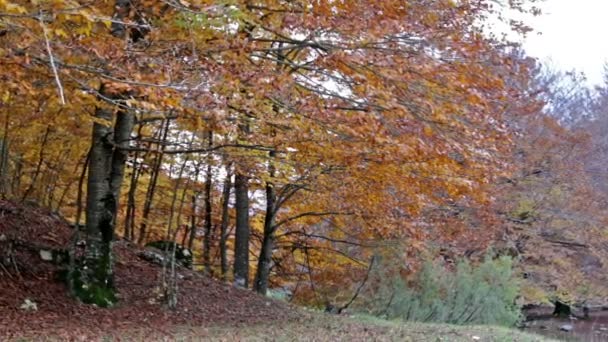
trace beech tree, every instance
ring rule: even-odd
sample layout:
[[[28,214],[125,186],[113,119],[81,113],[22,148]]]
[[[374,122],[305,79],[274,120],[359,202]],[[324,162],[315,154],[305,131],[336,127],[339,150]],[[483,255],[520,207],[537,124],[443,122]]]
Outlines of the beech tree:
[[[173,211],[197,213],[196,206],[175,205],[178,196],[154,196],[160,186],[168,192],[182,191],[182,198],[194,190],[179,185],[165,167],[168,159],[188,155],[206,171],[204,261],[210,262],[212,220],[221,212],[221,273],[226,274],[231,175],[225,178],[223,191],[212,184],[213,161],[221,159],[234,176],[235,205],[234,282],[247,288],[250,278],[251,237],[257,232],[252,217],[264,216],[254,289],[266,293],[276,251],[286,242],[310,256],[309,245],[329,229],[322,221],[364,237],[405,238],[412,249],[420,249],[428,232],[418,220],[426,209],[460,200],[478,204],[486,201],[482,188],[503,165],[511,132],[503,114],[520,93],[502,80],[507,73],[527,77],[527,64],[505,52],[504,42],[483,35],[479,23],[502,8],[492,6],[493,1],[279,1],[187,1],[120,0],[97,3],[61,0],[51,2],[27,1],[0,1],[2,43],[3,106],[16,110],[6,115],[0,169],[3,179],[12,178],[10,193],[32,198],[40,178],[22,171],[34,165],[34,174],[61,174],[65,196],[77,200],[71,169],[83,169],[84,156],[89,155],[86,212],[86,245],[83,259],[78,264],[76,294],[85,301],[103,305],[114,303],[111,251],[118,220],[124,220],[124,237],[135,239],[135,226],[141,227],[136,240],[143,245],[156,229],[162,232],[187,223],[188,215],[173,215]],[[51,169],[47,163],[63,144],[76,157]],[[16,137],[29,131],[49,133],[34,151],[27,151],[32,141]],[[126,200],[121,198],[126,166],[132,172]],[[28,129],[24,123],[47,121],[58,127],[58,133],[43,125]],[[212,210],[211,197],[222,191],[222,210]],[[521,12],[535,0],[504,5]],[[195,183],[199,181],[182,159],[185,174]],[[56,199],[57,188],[37,192]],[[197,231],[195,218],[190,228],[192,245]],[[19,112],[27,112],[27,118],[14,119]],[[307,238],[303,245],[292,233]],[[251,195],[263,190],[263,199]],[[74,208],[64,210],[69,217]]]

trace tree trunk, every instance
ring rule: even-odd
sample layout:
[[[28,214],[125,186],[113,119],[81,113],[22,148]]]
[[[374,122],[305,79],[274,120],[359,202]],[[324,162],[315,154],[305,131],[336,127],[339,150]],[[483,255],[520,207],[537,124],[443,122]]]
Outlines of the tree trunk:
[[[184,172],[189,161],[189,158],[185,158],[180,168],[174,185],[167,230],[167,234],[165,240],[172,242],[165,249],[161,281],[161,285],[167,295],[167,303],[169,308],[174,309],[177,304],[177,280],[175,274],[176,238],[179,231],[182,207],[179,208],[175,231],[173,227],[175,208],[177,200],[179,188],[182,180]],[[186,190],[184,188],[181,204],[183,204]],[[170,266],[170,271],[167,275],[167,266]],[[167,260],[170,260],[170,265],[167,265]],[[171,170],[169,175],[171,179]],[[191,147],[192,142],[191,140],[190,145]]]
[[[124,170],[127,154],[121,147],[128,147],[130,134],[134,124],[133,113],[119,113],[114,129],[114,135],[110,126],[99,123],[94,124],[87,189],[86,226],[86,248],[84,258],[74,275],[74,292],[83,302],[95,304],[99,306],[111,306],[116,300],[114,292],[113,273],[112,244],[114,236],[119,192],[124,176]],[[112,120],[112,110],[99,108],[96,111],[96,118],[108,121]],[[102,86],[100,93],[106,95]]]
[[[147,232],[147,222],[152,206],[152,202],[155,191],[159,173],[162,163],[164,147],[164,143],[166,142],[169,130],[170,120],[166,119],[164,126],[161,141],[160,151],[157,155],[153,165],[151,177],[147,190],[144,205],[138,240],[138,243],[141,244],[145,241]]]
[[[261,294],[266,294],[268,287],[269,277],[272,259],[272,254],[274,246],[274,236],[275,226],[274,221],[276,210],[275,211],[276,195],[273,182],[268,181],[266,184],[266,211],[265,216],[263,241],[258,260],[258,263],[256,275],[254,283],[254,290]],[[272,163],[276,152],[272,151],[269,154],[269,176],[272,178],[276,174]]]
[[[0,194],[2,197],[6,197],[9,187],[7,186],[9,178],[8,176],[9,170],[8,166],[9,154],[9,139],[10,119],[10,115],[7,110],[5,117],[4,127],[2,140],[0,143]]]
[[[115,147],[113,152],[110,177],[111,190],[115,200],[115,205],[118,211],[119,207],[120,193],[121,187],[124,179],[125,167],[128,155],[128,153],[125,149],[129,147],[130,143],[131,133],[133,131],[135,123],[135,116],[133,112],[130,111],[118,112],[114,130],[114,139]],[[117,211],[114,217],[115,222],[117,218]]]
[[[44,159],[44,154],[48,137],[51,131],[51,127],[52,126],[48,125],[42,140],[40,148],[38,162],[33,176],[30,184],[24,193],[21,199],[21,202],[24,202],[33,190],[39,176],[41,172]]]
[[[220,229],[220,248],[221,270],[221,274],[222,280],[226,280],[226,277],[228,273],[227,246],[228,231],[229,221],[229,204],[231,188],[231,179],[232,175],[230,169],[230,165],[227,165],[227,171],[226,178],[224,182],[222,197],[222,209]]]
[[[133,126],[134,118],[132,113],[119,113],[113,131],[110,125],[101,122],[112,122],[113,113],[110,109],[98,107],[95,111],[95,116],[100,122],[95,122],[93,126],[87,185],[86,230],[86,246],[83,259],[76,264],[74,269],[70,271],[69,281],[73,282],[74,295],[84,302],[104,307],[113,305],[117,300],[114,287],[113,273],[112,244],[115,230],[118,196],[124,175],[124,167],[127,155],[120,147],[128,145],[128,140]],[[126,29],[122,21],[128,14],[132,3],[127,0],[115,0],[114,16],[117,21],[112,24],[112,34],[118,37],[125,37]],[[107,92],[102,82],[99,90],[100,98],[117,99],[127,94],[118,95]]]
[[[113,153],[113,147],[110,141],[112,133],[111,126],[95,122],[93,128],[91,153],[87,186],[86,227],[86,247],[84,258],[77,267],[74,275],[74,287],[75,295],[86,303],[95,304],[101,306],[111,306],[116,300],[114,290],[112,264],[112,243],[114,231],[116,204],[111,185],[111,176]],[[108,109],[96,108],[95,118],[108,121],[112,121],[112,112]],[[106,95],[102,86],[100,91],[101,95]]]
[[[128,194],[127,205],[127,209],[124,221],[124,233],[126,238],[131,241],[135,241],[135,223],[136,201],[136,197],[137,187],[139,183],[139,178],[143,170],[144,161],[149,152],[150,151],[146,151],[141,158],[142,162],[139,162],[140,158],[139,152],[135,152],[133,159],[133,163]],[[138,127],[137,137],[141,136],[144,124],[140,123]],[[155,138],[159,138],[162,133],[162,128],[155,133]]]
[[[141,167],[137,160],[138,160],[138,154],[136,153],[132,170],[129,187],[127,202],[127,210],[125,215],[124,224],[124,234],[126,239],[133,241],[134,239],[134,234],[133,227],[134,229],[135,209],[135,198],[139,176],[140,171]]]
[[[204,196],[205,212],[204,217],[205,227],[205,231],[203,243],[203,262],[205,271],[207,274],[211,274],[211,253],[212,215],[212,203],[211,199],[212,193],[211,194],[212,186],[212,170],[211,155],[207,156],[206,181],[204,191]],[[213,145],[213,134],[210,130],[208,133],[208,145],[210,149]]]
[[[249,226],[249,210],[248,187],[248,177],[240,172],[236,172],[234,188],[235,192],[236,225],[235,236],[234,269],[234,281],[235,285],[246,288],[248,287],[249,267],[249,237],[250,233]]]

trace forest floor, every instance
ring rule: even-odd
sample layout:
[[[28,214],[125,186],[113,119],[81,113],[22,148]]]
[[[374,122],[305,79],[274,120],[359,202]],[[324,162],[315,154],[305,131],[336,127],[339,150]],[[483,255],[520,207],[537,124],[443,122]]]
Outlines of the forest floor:
[[[141,248],[126,241],[118,241],[115,245],[116,259],[115,278],[120,301],[113,309],[97,308],[77,302],[68,295],[64,283],[56,279],[60,266],[41,259],[40,250],[54,250],[65,248],[70,240],[71,228],[63,219],[40,208],[18,205],[0,200],[0,341],[74,340],[79,341],[281,341],[303,340],[308,341],[477,341],[545,341],[539,337],[501,328],[487,327],[464,327],[390,322],[369,318],[338,316],[303,309],[281,301],[270,299],[213,279],[187,269],[179,269],[179,304],[175,310],[168,310],[160,303],[157,288],[160,278],[160,267],[138,257]]]

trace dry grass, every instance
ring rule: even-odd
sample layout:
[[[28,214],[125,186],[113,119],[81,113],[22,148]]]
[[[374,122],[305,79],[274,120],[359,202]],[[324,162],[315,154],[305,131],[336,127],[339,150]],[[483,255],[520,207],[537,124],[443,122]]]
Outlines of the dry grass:
[[[162,335],[149,335],[142,331],[132,333],[127,336],[108,335],[102,340],[109,341],[225,341],[400,341],[406,342],[473,341],[489,341],[548,342],[553,340],[501,327],[483,326],[458,326],[438,324],[405,323],[388,321],[367,317],[345,317],[315,313],[307,313],[296,321],[234,326],[216,326],[204,328],[184,327],[176,327],[170,334]]]

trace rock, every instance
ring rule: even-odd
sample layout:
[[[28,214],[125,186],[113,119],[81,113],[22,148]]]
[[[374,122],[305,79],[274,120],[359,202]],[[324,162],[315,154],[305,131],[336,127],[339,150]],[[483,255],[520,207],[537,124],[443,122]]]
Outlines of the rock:
[[[38,249],[38,253],[42,261],[51,262],[57,265],[61,265],[67,263],[69,259],[69,255],[67,250],[62,250],[44,249],[46,248],[39,249],[36,247]]]
[[[161,265],[164,263],[164,256],[161,254],[151,250],[144,250],[143,252],[137,253],[139,257],[145,260],[156,264]]]
[[[146,244],[146,247],[155,249],[160,251],[164,255],[166,251],[170,254],[175,251],[175,259],[177,263],[187,268],[191,268],[193,259],[192,256],[192,252],[187,248],[176,243],[172,241],[159,240],[152,242]]]
[[[573,325],[569,324],[564,324],[566,325],[562,325],[560,328],[561,331],[570,332],[573,330]]]
[[[26,298],[23,303],[20,307],[22,310],[29,311],[37,311],[37,304],[29,299],[30,298]]]
[[[44,250],[42,248],[39,252],[40,258],[44,261],[53,261],[53,255],[52,251]]]

